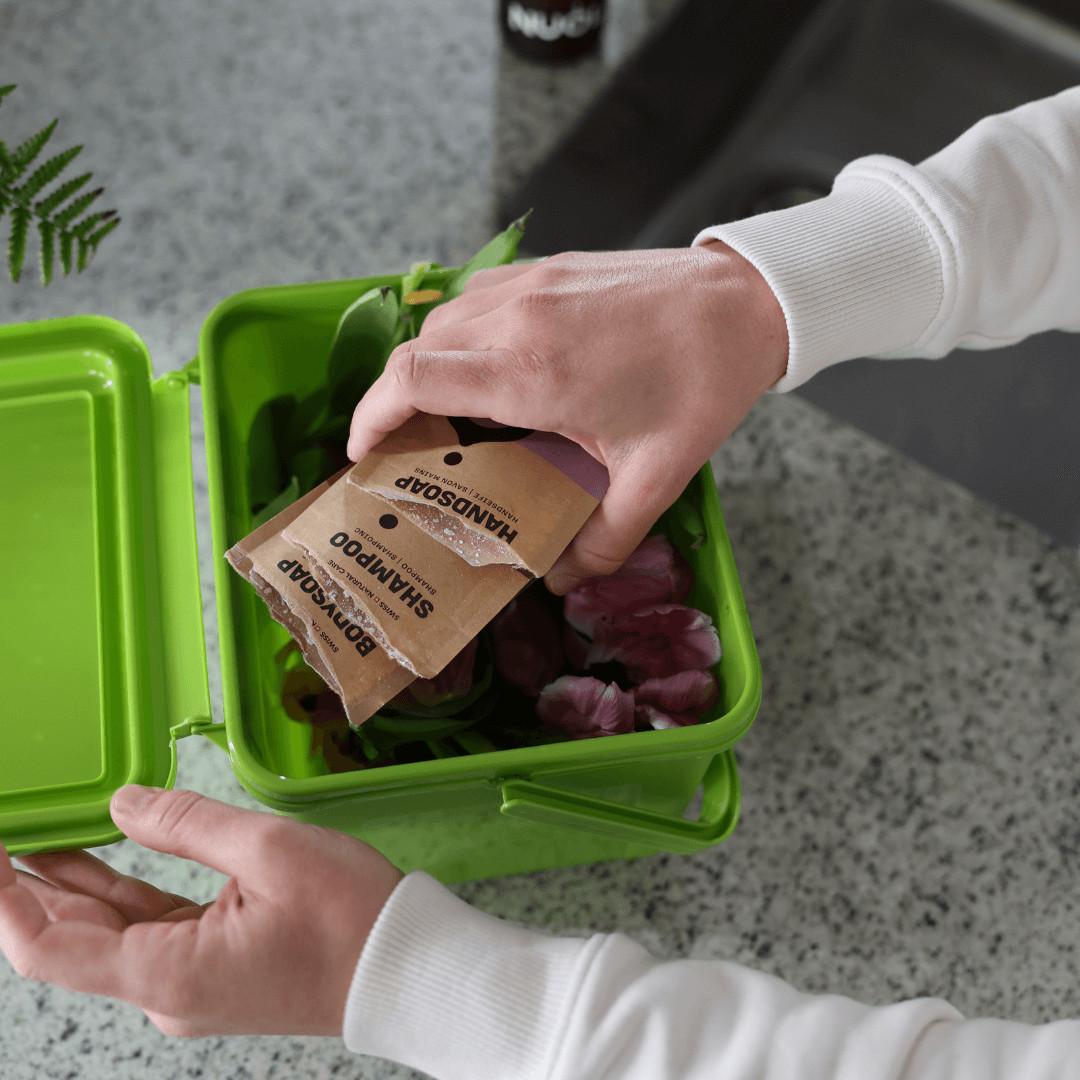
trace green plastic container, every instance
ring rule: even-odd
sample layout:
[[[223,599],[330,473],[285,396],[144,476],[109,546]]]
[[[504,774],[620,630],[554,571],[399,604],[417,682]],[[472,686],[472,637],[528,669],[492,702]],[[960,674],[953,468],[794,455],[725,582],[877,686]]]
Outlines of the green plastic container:
[[[732,747],[751,725],[760,700],[760,665],[709,468],[695,477],[694,492],[708,539],[693,551],[689,536],[673,536],[697,572],[693,601],[717,621],[724,652],[719,670],[722,692],[713,719],[694,727],[557,744],[334,774],[310,752],[310,728],[283,713],[274,656],[287,638],[249,586],[227,567],[223,551],[250,530],[248,436],[257,409],[279,394],[305,394],[320,383],[337,317],[361,291],[396,279],[379,278],[261,289],[239,294],[221,303],[202,327],[198,363],[154,380],[147,349],[131,329],[107,318],[85,317],[0,327],[0,557],[4,571],[0,650],[4,666],[5,721],[0,726],[0,838],[13,853],[104,844],[120,837],[107,812],[111,793],[126,781],[168,786],[175,776],[177,738],[200,733],[224,748],[242,785],[269,808],[364,837],[406,870],[420,867],[448,882],[664,851],[695,852],[725,839],[738,819],[739,791]],[[189,382],[202,383],[224,702],[224,724],[211,722],[198,582],[189,412]],[[704,791],[699,818],[682,815],[700,787]]]

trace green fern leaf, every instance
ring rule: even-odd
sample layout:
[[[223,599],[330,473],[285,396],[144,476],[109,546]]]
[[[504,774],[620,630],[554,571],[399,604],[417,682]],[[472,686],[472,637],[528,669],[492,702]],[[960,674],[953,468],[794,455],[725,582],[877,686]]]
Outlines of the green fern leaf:
[[[40,262],[41,280],[44,285],[50,284],[52,280],[54,267],[54,226],[46,221],[41,221],[38,226],[40,246]]]
[[[58,120],[53,120],[49,125],[34,134],[17,147],[11,155],[14,174],[9,180],[18,179],[33,162],[50,139],[58,124]]]
[[[78,239],[86,239],[94,228],[104,222],[116,217],[117,211],[113,209],[108,211],[91,213],[70,227],[70,231]]]
[[[95,253],[98,245],[104,237],[108,235],[120,224],[121,220],[119,217],[113,217],[98,228],[86,237],[86,242],[91,248],[93,253]]]
[[[73,235],[67,231],[60,231],[59,256],[60,262],[64,275],[68,275],[71,273],[73,264],[72,259]]]
[[[38,214],[47,217],[64,202],[86,184],[92,177],[92,173],[88,172],[65,182],[57,187],[45,198],[36,203],[35,210]]]
[[[53,218],[57,227],[64,229],[81,214],[95,200],[103,193],[104,188],[98,188],[77,198],[70,203]]]
[[[32,199],[57,177],[82,150],[82,146],[75,146],[58,154],[44,162],[19,188],[17,193],[25,200]]]
[[[8,243],[8,265],[12,282],[18,282],[20,278],[25,255],[27,235],[30,221],[30,213],[23,208],[17,206],[12,210],[10,231]]]
[[[93,257],[99,245],[120,223],[116,210],[91,211],[90,207],[105,189],[85,190],[93,175],[88,172],[64,181],[63,173],[82,150],[82,146],[76,146],[50,156],[34,167],[58,126],[58,121],[54,120],[12,149],[0,140],[0,218],[7,214],[10,218],[7,252],[8,270],[12,281],[18,282],[24,268],[29,231],[33,223],[39,236],[39,262],[42,283],[49,285],[57,273],[57,261],[65,276],[74,268],[81,272]],[[0,85],[0,104],[16,88],[13,84]]]

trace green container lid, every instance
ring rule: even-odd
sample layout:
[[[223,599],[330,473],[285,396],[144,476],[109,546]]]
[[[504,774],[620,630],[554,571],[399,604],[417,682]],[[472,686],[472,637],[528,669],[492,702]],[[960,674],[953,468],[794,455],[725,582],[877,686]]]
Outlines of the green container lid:
[[[3,658],[5,716],[0,728],[0,836],[11,852],[104,844],[121,837],[108,815],[111,793],[127,782],[170,785],[176,770],[175,736],[209,725],[210,713],[197,564],[187,381],[180,372],[154,380],[148,351],[137,335],[123,324],[101,317],[83,317],[0,327],[0,560],[5,572],[0,597],[0,654]]]

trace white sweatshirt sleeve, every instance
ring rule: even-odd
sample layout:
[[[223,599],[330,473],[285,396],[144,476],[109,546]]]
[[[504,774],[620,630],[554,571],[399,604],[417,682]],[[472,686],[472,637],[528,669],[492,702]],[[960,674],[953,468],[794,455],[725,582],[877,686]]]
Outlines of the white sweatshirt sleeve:
[[[830,195],[813,202],[702,230],[694,243],[718,238],[757,266],[780,301],[788,325],[790,362],[776,390],[791,390],[830,364],[860,356],[938,358],[956,347],[993,348],[1048,329],[1080,330],[1080,91],[1079,87],[979,122],[951,144],[916,167],[882,154],[858,159],[839,172]]]
[[[837,995],[809,996],[770,976],[728,962],[657,961],[623,935],[598,935],[588,939],[555,938],[511,925],[473,909],[426,875],[414,872],[403,880],[382,912],[358,963],[345,1011],[344,1038],[350,1050],[391,1059],[426,1072],[440,1080],[994,1080],[1058,1080],[1080,1074],[1080,1020],[1037,1026],[994,1020],[965,1021],[953,1007],[937,999],[921,999],[874,1008]]]
[[[1047,1080],[1080,1075],[1080,1020],[1035,1026],[997,1020],[965,1020],[946,1002],[928,998],[873,1008],[836,995],[807,996],[773,977],[725,962],[657,961],[626,937],[550,938],[474,911],[423,873],[406,876],[380,915],[356,968],[344,1016],[344,1040],[353,1051],[390,1058],[447,1080],[870,1080]],[[830,195],[813,203],[703,230],[696,242],[719,237],[756,264],[780,300],[789,329],[789,365],[776,389],[792,389],[829,364],[862,355],[938,357],[957,346],[987,349],[1050,328],[1080,330],[1080,94],[1080,87],[986,120],[917,167],[882,155],[857,160],[840,172]]]

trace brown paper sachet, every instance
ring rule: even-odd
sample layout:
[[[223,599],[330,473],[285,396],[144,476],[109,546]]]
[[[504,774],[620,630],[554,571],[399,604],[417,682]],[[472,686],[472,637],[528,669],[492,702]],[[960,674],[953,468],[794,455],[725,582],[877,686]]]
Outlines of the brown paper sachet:
[[[390,435],[347,474],[349,483],[395,502],[395,512],[408,517],[475,567],[499,563],[520,566],[539,578],[545,574],[586,521],[608,488],[607,470],[577,444],[556,434],[497,425],[492,421],[418,414]]]
[[[390,657],[426,679],[436,676],[530,579],[523,571],[508,565],[471,566],[381,498],[343,480],[331,485],[284,529],[284,538],[305,553],[307,568],[346,616],[363,625],[373,627],[373,636],[385,643]]]
[[[415,679],[415,674],[392,659],[367,626],[345,614],[323,590],[300,549],[279,533],[259,546],[252,555],[252,574],[278,592],[291,614],[301,625],[321,664],[311,664],[341,698],[350,722],[358,726]],[[298,640],[307,660],[308,650],[291,625],[282,622]],[[320,667],[331,674],[327,679]]]
[[[294,520],[335,482],[348,473],[350,467],[347,467],[316,486],[310,491],[286,507],[235,544],[226,552],[225,557],[237,572],[247,579],[249,573],[251,554],[258,546],[274,535],[280,533],[285,526]]]
[[[282,537],[281,529],[293,521],[330,488],[340,474],[309,492],[231,548],[225,556],[234,568],[253,584],[273,616],[296,640],[307,662],[342,700],[350,724],[359,725],[416,678],[414,673],[393,661],[379,642],[373,625],[366,626],[343,614],[337,604],[327,598],[303,562],[304,554]]]

